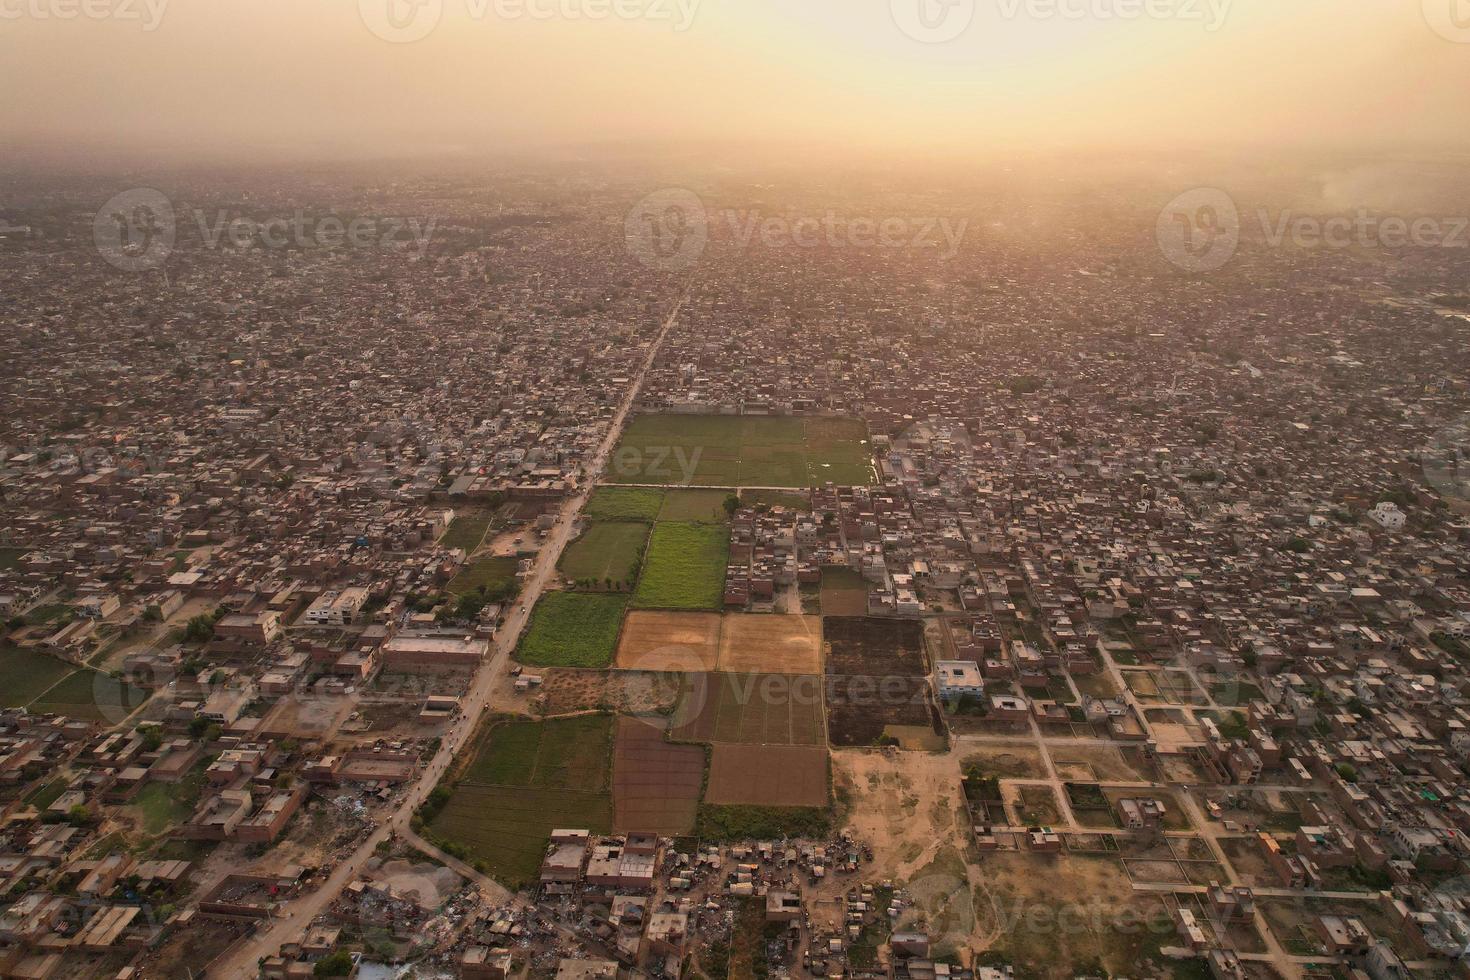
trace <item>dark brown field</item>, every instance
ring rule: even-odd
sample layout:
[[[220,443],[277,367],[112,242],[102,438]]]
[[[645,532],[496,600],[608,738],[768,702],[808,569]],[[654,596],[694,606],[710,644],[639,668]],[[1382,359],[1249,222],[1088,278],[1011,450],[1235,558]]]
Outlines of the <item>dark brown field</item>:
[[[916,621],[853,617],[828,617],[824,622],[824,636],[828,642],[825,681],[829,739],[834,746],[865,746],[875,744],[889,726],[928,726],[937,734],[944,730],[932,697],[922,625]]]
[[[704,775],[705,753],[698,747],[667,744],[660,729],[634,719],[622,718],[618,721],[613,760],[613,831],[621,833],[646,832],[672,836],[684,835],[692,832]]]
[[[826,749],[800,746],[717,745],[713,751],[709,783],[705,798],[706,803],[725,805],[793,806],[826,807],[829,801],[828,755]]]

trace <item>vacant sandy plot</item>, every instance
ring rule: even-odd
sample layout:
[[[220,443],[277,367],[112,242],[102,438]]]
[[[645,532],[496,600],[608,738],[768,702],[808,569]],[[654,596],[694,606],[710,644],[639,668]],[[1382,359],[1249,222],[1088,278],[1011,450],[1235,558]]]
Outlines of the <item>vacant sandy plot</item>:
[[[719,656],[721,640],[721,617],[714,613],[639,611],[630,612],[625,621],[615,663],[619,669],[650,671],[713,671]]]
[[[824,807],[829,803],[828,756],[826,749],[796,746],[717,745],[713,750],[709,783],[705,797],[706,803],[772,806],[799,806]]]
[[[636,720],[624,718],[619,720],[615,743],[613,769],[614,830],[621,833],[642,832],[676,836],[690,833],[693,829],[704,775],[705,755],[699,747],[668,744],[660,730]]]
[[[726,617],[720,639],[719,667],[722,671],[736,673],[771,673],[791,675],[813,675],[821,672],[822,625],[820,617],[784,615],[735,614]]]

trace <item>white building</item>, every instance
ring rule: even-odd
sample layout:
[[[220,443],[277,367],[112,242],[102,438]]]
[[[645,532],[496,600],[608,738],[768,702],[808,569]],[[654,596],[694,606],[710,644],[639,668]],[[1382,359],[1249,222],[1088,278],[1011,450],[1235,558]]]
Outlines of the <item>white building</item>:
[[[363,588],[348,588],[340,592],[332,591],[325,592],[314,601],[303,616],[303,622],[308,625],[319,626],[346,626],[352,624],[368,599],[368,591]]]
[[[936,666],[940,697],[946,701],[954,701],[964,696],[983,697],[984,691],[983,675],[977,665],[970,661],[937,661]]]
[[[1406,526],[1407,516],[1393,502],[1383,502],[1374,507],[1368,514],[1369,518],[1387,530],[1392,531],[1400,531]]]

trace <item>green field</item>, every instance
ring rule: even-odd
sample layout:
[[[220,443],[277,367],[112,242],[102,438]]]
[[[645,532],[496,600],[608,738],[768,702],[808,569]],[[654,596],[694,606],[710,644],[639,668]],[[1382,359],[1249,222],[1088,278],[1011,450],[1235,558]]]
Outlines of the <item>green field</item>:
[[[819,417],[771,417],[704,415],[646,415],[633,419],[608,467],[608,481],[618,483],[716,487],[757,486],[803,488],[831,482],[847,485],[868,485],[874,480],[866,426],[859,420]]]
[[[0,549],[0,570],[8,570],[13,569],[19,566],[20,560],[27,552],[25,549],[5,547]]]
[[[651,488],[617,487],[604,486],[597,489],[585,505],[584,514],[590,519],[608,521],[629,521],[651,523],[657,519],[663,502],[664,491]]]
[[[474,552],[482,543],[491,520],[490,514],[473,512],[456,516],[438,543],[443,547],[463,549],[467,554]]]
[[[9,646],[0,646],[0,707],[24,707],[77,669],[73,666],[49,656]]]
[[[517,660],[530,666],[601,668],[609,666],[613,659],[628,599],[625,595],[561,592],[549,592],[538,602],[533,612],[530,625],[517,650]]]
[[[458,596],[477,591],[483,586],[487,592],[493,594],[500,590],[507,588],[515,582],[519,562],[513,557],[491,557],[468,563],[448,585],[448,591]]]
[[[718,610],[722,608],[729,543],[727,526],[715,524],[660,523],[654,526],[643,571],[633,602],[636,608],[686,610]]]
[[[543,722],[517,722],[495,726],[482,738],[459,783],[453,787],[448,803],[430,822],[429,830],[437,839],[463,848],[469,860],[509,887],[520,887],[535,880],[552,831],[561,828],[587,829],[594,833],[609,833],[612,822],[610,779],[613,727],[612,716],[594,715]]]
[[[779,839],[785,837],[824,839],[830,834],[832,827],[831,813],[825,809],[702,804],[699,809],[695,834],[702,841],[707,843]]]
[[[122,683],[109,675],[91,669],[77,670],[46,691],[28,707],[32,713],[54,713],[85,720],[118,724],[144,703],[150,695],[146,690]]]
[[[729,515],[725,508],[725,501],[734,494],[732,490],[714,489],[674,489],[667,492],[658,520],[664,522],[729,523]]]
[[[609,579],[614,590],[631,590],[636,581],[638,569],[649,533],[649,524],[628,522],[595,522],[564,551],[557,568],[574,583],[591,582],[586,586],[594,590],[606,589]]]

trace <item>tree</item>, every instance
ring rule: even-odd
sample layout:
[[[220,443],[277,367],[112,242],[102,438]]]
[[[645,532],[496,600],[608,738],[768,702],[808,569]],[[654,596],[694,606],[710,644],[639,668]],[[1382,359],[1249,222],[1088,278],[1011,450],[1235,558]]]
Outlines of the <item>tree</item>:
[[[740,504],[739,497],[734,494],[728,494],[723,501],[723,507],[728,517],[731,516],[739,509]]]
[[[351,975],[353,963],[351,954],[344,950],[338,950],[317,962],[313,969],[313,975],[320,977],[345,977]]]

